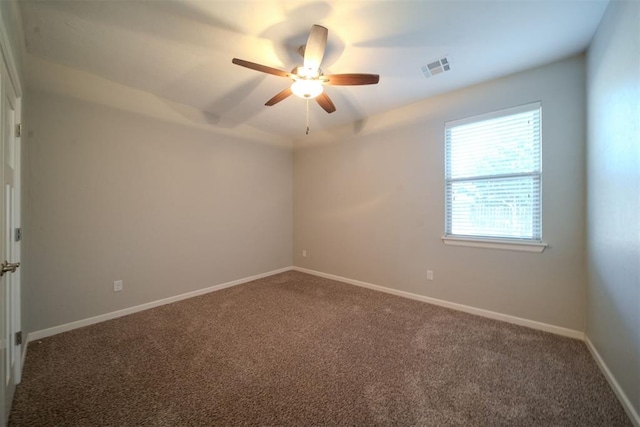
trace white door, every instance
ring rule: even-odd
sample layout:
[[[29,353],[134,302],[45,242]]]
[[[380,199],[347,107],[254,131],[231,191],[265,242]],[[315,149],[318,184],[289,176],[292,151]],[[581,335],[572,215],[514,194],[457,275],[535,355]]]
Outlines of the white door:
[[[0,150],[0,175],[2,179],[2,192],[1,205],[2,221],[0,262],[5,261],[0,268],[1,277],[0,290],[0,331],[2,335],[0,360],[0,391],[2,398],[0,422],[5,425],[8,418],[16,385],[20,381],[21,363],[21,346],[18,342],[16,334],[20,329],[20,274],[18,269],[20,260],[20,243],[15,231],[20,227],[20,140],[16,133],[19,110],[15,93],[3,63],[0,75],[0,126],[2,141],[2,150]]]

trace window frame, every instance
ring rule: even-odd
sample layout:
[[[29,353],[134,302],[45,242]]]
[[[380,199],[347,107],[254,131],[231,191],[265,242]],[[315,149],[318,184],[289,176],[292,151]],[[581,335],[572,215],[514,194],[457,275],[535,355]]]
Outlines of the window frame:
[[[444,181],[444,232],[441,238],[444,244],[448,245],[487,248],[541,253],[548,245],[542,239],[543,218],[542,192],[542,103],[539,101],[455,120],[444,122],[444,168],[445,172]],[[540,161],[539,176],[540,200],[539,198],[540,239],[512,238],[495,236],[473,236],[452,234],[448,233],[450,227],[448,220],[449,201],[447,195],[447,185],[450,180],[446,175],[448,158],[447,153],[447,131],[451,128],[531,111],[539,109],[540,119],[539,142]]]

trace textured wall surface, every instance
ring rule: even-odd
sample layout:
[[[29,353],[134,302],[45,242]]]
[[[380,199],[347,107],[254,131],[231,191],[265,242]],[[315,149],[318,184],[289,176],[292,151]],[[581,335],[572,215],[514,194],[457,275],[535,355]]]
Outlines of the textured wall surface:
[[[24,297],[29,331],[35,331],[289,266],[292,258],[292,154],[290,145],[276,139],[239,137],[214,131],[199,123],[189,126],[171,115],[176,112],[166,105],[163,111],[154,97],[87,74],[38,60],[29,67],[27,102],[26,174],[29,209],[24,219],[25,241]],[[124,280],[124,291],[113,293],[114,280]]]
[[[440,96],[325,134],[318,134],[296,141],[294,168],[294,262],[297,266],[440,299],[581,331],[584,326],[585,287],[584,256],[584,146],[585,130],[584,57],[575,57],[550,65]],[[444,122],[529,103],[542,101],[543,209],[543,238],[550,246],[541,254],[463,247],[445,246],[441,240],[444,228]],[[426,270],[434,270],[434,281],[426,281]]]
[[[588,165],[587,170],[588,194],[588,254],[587,321],[586,334],[635,408],[637,423],[640,412],[640,3],[636,1],[613,1],[609,6],[588,52],[587,70],[588,116]]]

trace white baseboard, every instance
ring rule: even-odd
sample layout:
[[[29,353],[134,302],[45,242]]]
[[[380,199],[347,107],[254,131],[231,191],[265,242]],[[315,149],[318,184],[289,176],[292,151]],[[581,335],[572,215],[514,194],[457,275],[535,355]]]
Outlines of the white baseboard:
[[[411,293],[368,283],[356,280],[294,266],[293,270],[326,278],[366,288],[424,302],[460,311],[514,324],[582,340],[584,339],[584,333],[580,331],[513,316],[469,306]]]
[[[277,274],[292,270],[294,267],[286,267],[280,269],[228,282],[170,297],[112,312],[68,323],[45,329],[28,333],[24,351],[23,358],[26,356],[26,348],[29,342],[58,334],[64,332],[131,314],[186,299],[231,287]]]
[[[227,288],[288,271],[293,270],[337,281],[399,296],[485,317],[577,339],[584,340],[589,350],[620,401],[635,427],[640,427],[640,417],[635,409],[600,355],[589,339],[583,332],[491,311],[402,291],[373,284],[304,268],[292,266],[213,286],[167,298],[112,312],[34,332],[28,334],[22,350],[22,366],[24,366],[29,342],[58,334],[64,332],[134,313]]]
[[[21,362],[21,366],[24,367],[24,363],[25,363],[28,346],[27,343],[28,343],[28,339],[27,337],[27,342],[23,343],[22,347]]]
[[[596,349],[584,332],[517,317],[451,302],[402,291],[373,284],[317,271],[294,266],[293,270],[346,283],[428,303],[489,318],[548,332],[577,339],[583,340],[591,353],[600,369],[618,398],[634,426],[640,427],[640,416]]]
[[[600,369],[612,388],[635,427],[640,427],[640,416],[610,370],[593,344],[590,340],[588,336],[585,335],[585,342],[588,348]]]
[[[26,354],[26,347],[30,341],[44,338],[75,329],[97,323],[193,297],[216,291],[291,270],[295,270],[301,272],[383,292],[432,304],[489,318],[569,337],[584,340],[583,332],[531,320],[438,299],[385,287],[318,271],[292,266],[217,285],[120,310],[41,330],[28,333],[23,358]]]
[[[22,379],[22,374],[24,369],[26,358],[28,346],[28,335],[21,346],[21,353],[20,358],[21,358],[19,367],[19,371],[16,375],[16,384],[20,384]]]

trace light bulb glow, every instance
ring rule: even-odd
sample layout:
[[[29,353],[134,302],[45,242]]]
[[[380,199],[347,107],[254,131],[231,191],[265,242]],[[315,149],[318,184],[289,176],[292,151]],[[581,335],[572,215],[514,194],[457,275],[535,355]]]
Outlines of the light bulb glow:
[[[321,82],[317,80],[298,79],[291,86],[292,92],[297,96],[304,99],[311,99],[316,97],[323,92],[323,86]]]
[[[319,77],[320,75],[320,71],[319,69],[307,68],[303,67],[299,67],[295,70],[296,72],[295,73],[299,78],[304,79],[315,79]]]

